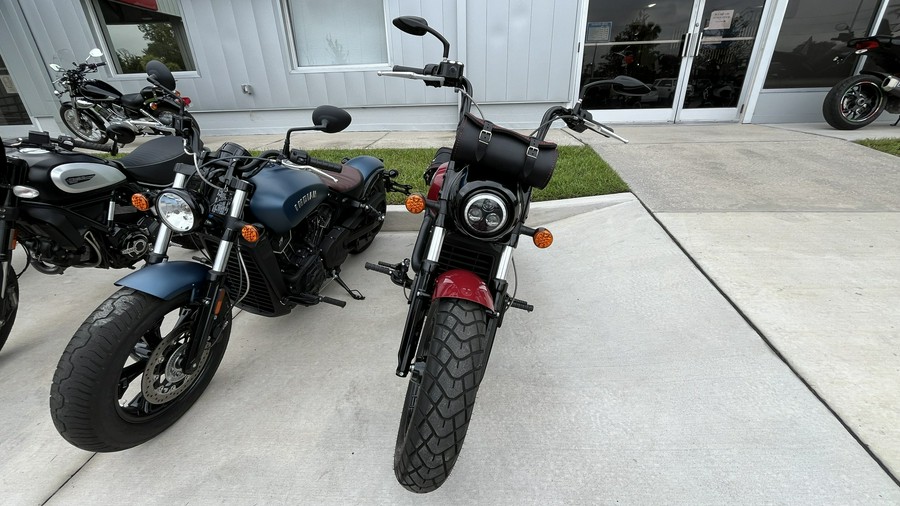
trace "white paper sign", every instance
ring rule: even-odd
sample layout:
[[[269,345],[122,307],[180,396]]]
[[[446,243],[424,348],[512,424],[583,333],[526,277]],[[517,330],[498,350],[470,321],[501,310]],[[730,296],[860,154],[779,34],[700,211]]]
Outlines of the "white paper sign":
[[[720,10],[712,11],[710,15],[709,25],[708,25],[707,29],[715,30],[716,29],[727,30],[731,28],[732,22],[734,15],[734,9],[730,10]]]

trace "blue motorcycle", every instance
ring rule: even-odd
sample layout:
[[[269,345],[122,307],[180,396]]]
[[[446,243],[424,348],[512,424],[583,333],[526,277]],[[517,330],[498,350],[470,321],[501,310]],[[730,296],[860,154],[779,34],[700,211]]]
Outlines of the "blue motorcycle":
[[[288,129],[283,148],[255,156],[237,144],[227,143],[214,152],[204,148],[197,125],[182,109],[174,121],[195,164],[177,164],[173,186],[160,191],[134,194],[132,204],[154,214],[162,223],[146,266],[116,282],[121,288],[100,305],[77,330],[60,359],[51,388],[50,408],[57,431],[71,444],[89,451],[118,451],[144,443],[169,427],[191,407],[208,385],[224,355],[231,330],[232,307],[271,318],[287,314],[295,307],[326,303],[342,307],[346,302],[319,294],[326,282],[335,281],[355,299],[365,298],[341,279],[339,270],[349,254],[366,250],[382,226],[386,210],[386,191],[409,191],[393,181],[398,172],[386,170],[381,159],[362,155],[339,164],[313,158],[304,151],[291,148],[291,133],[307,129],[334,133],[345,129],[352,119],[346,111],[332,106],[319,106],[312,114],[314,126]],[[207,261],[170,261],[167,256],[168,243],[175,236],[191,238]],[[149,62],[147,70],[151,83],[172,93],[175,79],[160,62]]]

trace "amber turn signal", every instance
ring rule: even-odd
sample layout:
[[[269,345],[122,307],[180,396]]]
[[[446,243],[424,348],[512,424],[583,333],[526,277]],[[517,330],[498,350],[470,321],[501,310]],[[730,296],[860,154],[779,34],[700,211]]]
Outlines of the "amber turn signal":
[[[150,202],[148,198],[144,194],[138,193],[134,193],[131,198],[131,202],[134,207],[140,211],[144,212],[149,211],[150,207]]]
[[[254,226],[249,224],[242,226],[241,231],[242,236],[248,243],[255,243],[260,239],[260,235],[259,230]]]
[[[220,289],[217,295],[217,299],[216,303],[214,307],[214,315],[218,316],[221,310],[224,299],[225,291],[224,289]]]
[[[533,237],[533,241],[535,245],[539,248],[543,249],[548,247],[552,245],[553,240],[553,236],[551,232],[545,228],[541,227],[535,231]]]
[[[405,206],[407,210],[411,213],[416,214],[423,212],[426,206],[425,199],[421,194],[412,194],[407,197],[405,202]]]
[[[152,102],[149,104],[149,108],[154,111],[159,107],[157,102]]]

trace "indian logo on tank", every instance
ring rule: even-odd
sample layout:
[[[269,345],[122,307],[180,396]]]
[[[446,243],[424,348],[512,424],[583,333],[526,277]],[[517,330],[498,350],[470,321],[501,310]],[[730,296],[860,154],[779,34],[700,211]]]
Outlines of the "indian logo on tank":
[[[318,192],[314,190],[300,198],[294,205],[294,209],[299,212],[303,205],[309,202],[315,198]]]

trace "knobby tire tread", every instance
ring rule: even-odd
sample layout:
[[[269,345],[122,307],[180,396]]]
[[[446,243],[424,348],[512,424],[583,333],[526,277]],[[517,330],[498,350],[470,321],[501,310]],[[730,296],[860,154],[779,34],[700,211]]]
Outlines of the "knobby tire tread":
[[[429,352],[420,385],[410,382],[410,388],[419,388],[414,411],[407,427],[400,426],[394,464],[396,478],[409,491],[421,493],[433,491],[444,483],[456,462],[465,438],[486,362],[486,309],[471,301],[456,299],[439,299],[433,323],[433,332],[430,337]]]

